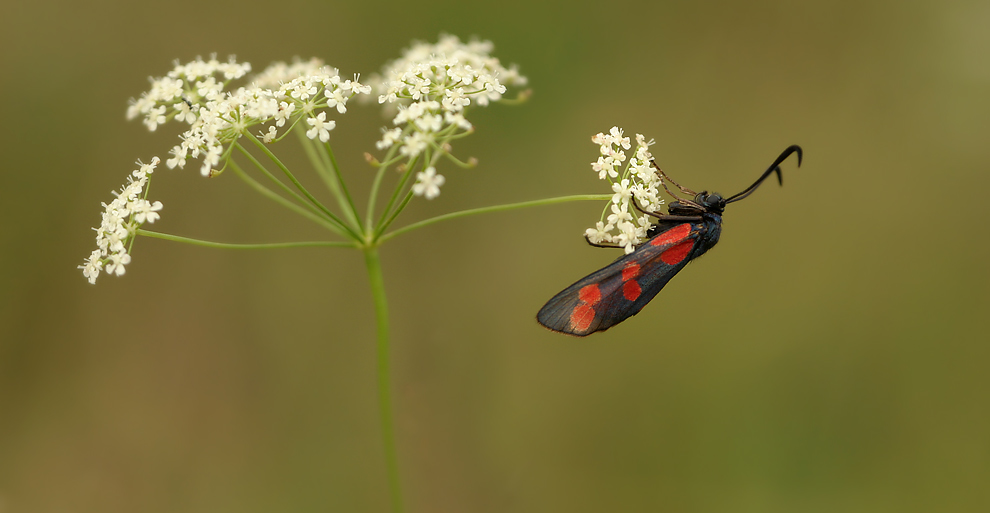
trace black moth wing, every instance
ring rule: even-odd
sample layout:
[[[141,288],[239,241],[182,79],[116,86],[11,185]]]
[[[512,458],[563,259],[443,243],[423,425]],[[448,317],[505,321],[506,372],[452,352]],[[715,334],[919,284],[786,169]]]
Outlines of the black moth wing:
[[[623,256],[607,266],[588,275],[554,296],[542,307],[537,316],[538,322],[551,330],[578,336],[585,336],[598,331],[603,331],[636,314],[653,299],[674,275],[686,266],[696,253],[698,239],[705,229],[701,221],[661,223],[655,236],[635,249],[632,253]]]

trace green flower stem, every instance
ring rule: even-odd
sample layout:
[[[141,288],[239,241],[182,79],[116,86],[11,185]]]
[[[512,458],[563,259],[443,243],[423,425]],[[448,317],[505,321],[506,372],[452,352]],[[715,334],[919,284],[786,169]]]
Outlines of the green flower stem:
[[[377,327],[377,366],[378,388],[382,440],[385,453],[392,508],[392,513],[401,513],[403,506],[399,474],[396,443],[391,401],[391,386],[388,311],[381,266],[377,246],[364,248],[366,262],[372,294],[374,299]]]
[[[326,163],[321,158],[311,140],[307,137],[302,129],[296,131],[302,147],[311,163],[325,183],[327,187],[333,194],[339,198],[340,192],[337,183],[333,180],[326,167]]]
[[[376,174],[369,197],[366,219],[366,233],[372,233],[374,226],[374,214],[379,190],[386,171],[392,163],[396,153],[401,145],[393,144],[388,150],[382,161],[378,163],[379,168]],[[408,126],[403,129],[401,137],[405,137],[412,129]]]
[[[412,191],[413,190],[409,190],[404,198],[388,219],[383,222],[379,228],[375,233],[376,239],[379,234],[384,233],[384,232],[397,217],[409,202],[414,195]]]
[[[469,169],[475,167],[476,164],[471,162],[465,162],[458,159],[453,154],[449,152],[443,151],[442,154],[448,158],[453,164],[463,169]]]
[[[577,201],[598,201],[609,200],[613,195],[599,194],[597,195],[576,195],[552,198],[478,208],[449,213],[414,223],[395,230],[380,237],[377,242],[381,243],[401,234],[439,222],[451,219],[492,212],[521,209],[531,207],[549,205]]]
[[[143,229],[138,229],[136,232],[138,235],[207,247],[229,249],[276,249],[302,247],[356,247],[356,243],[348,241],[314,241],[274,243],[243,244],[237,243],[223,243],[203,240],[156,232]]]
[[[391,210],[403,189],[404,189],[418,161],[419,155],[409,160],[406,164],[406,170],[402,177],[396,185],[396,187],[385,208],[375,230],[376,235],[382,233],[382,226],[392,215]]]
[[[314,168],[329,190],[335,197],[338,204],[345,213],[349,220],[356,229],[359,229],[360,224],[352,209],[349,209],[349,197],[345,197],[346,187],[342,193],[343,180],[338,173],[336,176],[331,173],[332,161],[327,157],[326,152],[319,151],[321,146],[314,140],[310,140],[301,129],[297,133],[301,144],[306,154]]]
[[[341,206],[354,224],[359,230],[361,226],[358,216],[356,207],[346,185],[342,175],[334,153],[330,144],[327,142],[322,145],[330,161],[330,163],[346,202],[341,204]]]
[[[243,146],[235,142],[238,150],[260,171],[273,182],[279,186],[284,192],[292,197],[300,204],[307,208],[315,214],[323,218],[330,219],[323,214],[323,212],[314,206],[283,182],[277,178]]]
[[[377,197],[387,166],[381,165],[376,173],[369,196],[369,201],[365,220],[366,224],[365,229],[366,233],[371,233],[374,228],[374,216]]]
[[[252,178],[237,165],[235,161],[231,159],[228,163],[235,173],[251,187],[261,194],[304,217],[313,221],[341,236],[347,237],[344,227],[321,215],[316,214],[297,204],[279,195]]]
[[[289,179],[306,197],[309,201],[336,222],[340,223],[345,230],[349,233],[352,238],[359,240],[363,238],[355,231],[355,227],[349,225],[334,214],[320,202],[300,183],[286,166],[269,150],[265,144],[248,132],[244,132],[244,137],[248,139],[258,147],[273,162],[277,165]]]

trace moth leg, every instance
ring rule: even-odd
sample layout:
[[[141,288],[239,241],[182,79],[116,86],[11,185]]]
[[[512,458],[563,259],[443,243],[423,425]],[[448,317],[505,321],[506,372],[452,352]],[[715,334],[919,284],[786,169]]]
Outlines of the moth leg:
[[[681,192],[690,196],[690,198],[694,198],[697,194],[697,193],[680,185],[664,173],[660,167],[656,164],[655,160],[651,159],[650,162],[653,167],[657,170],[661,178],[661,183],[663,187],[669,195],[677,199],[681,199],[679,197],[670,191],[665,182],[668,181],[677,187]]]
[[[639,205],[638,200],[634,197],[630,199],[632,199],[632,203],[635,209],[644,214],[654,217],[658,218],[664,215],[658,212],[647,211]]]
[[[591,242],[589,238],[585,235],[586,242],[590,245],[594,247],[605,248],[624,248],[624,246],[621,246],[613,244],[608,244],[595,243]]]

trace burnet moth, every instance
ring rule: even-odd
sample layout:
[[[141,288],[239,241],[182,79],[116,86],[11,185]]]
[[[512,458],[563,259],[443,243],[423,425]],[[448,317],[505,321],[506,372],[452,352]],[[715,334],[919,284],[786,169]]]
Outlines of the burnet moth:
[[[537,316],[538,322],[551,330],[577,336],[586,336],[592,333],[605,330],[640,312],[687,263],[699,257],[716,245],[720,237],[723,210],[727,204],[744,199],[754,192],[766,178],[775,172],[782,186],[782,175],[780,164],[795,152],[800,166],[802,158],[802,149],[795,144],[784,150],[756,182],[743,191],[728,198],[723,198],[720,194],[706,192],[696,193],[674,182],[651,160],[651,164],[658,172],[664,188],[675,200],[668,205],[668,213],[644,212],[657,219],[656,223],[648,232],[648,240],[607,266],[583,278],[554,296],[542,307]],[[694,199],[680,198],[666,187],[668,182]],[[618,247],[613,245],[595,244],[591,245],[602,247]]]

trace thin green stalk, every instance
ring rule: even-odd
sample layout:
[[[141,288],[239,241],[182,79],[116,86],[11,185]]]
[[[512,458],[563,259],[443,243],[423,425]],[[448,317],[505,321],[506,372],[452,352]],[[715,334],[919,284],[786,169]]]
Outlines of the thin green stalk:
[[[404,189],[419,159],[419,155],[409,160],[406,164],[406,170],[397,184],[395,189],[384,209],[382,212],[382,216],[379,221],[376,228],[375,233],[382,233],[382,225],[390,216],[391,210],[401,193]]]
[[[260,171],[273,182],[279,186],[285,193],[289,195],[302,205],[321,217],[325,217],[321,211],[310,203],[287,185],[277,178],[243,146],[235,142],[237,149]]]
[[[138,235],[207,247],[229,249],[276,249],[302,247],[356,247],[356,243],[347,241],[311,241],[276,243],[259,243],[253,244],[231,243],[224,243],[190,238],[142,229],[135,231]]]
[[[380,237],[377,242],[381,243],[398,235],[439,222],[451,219],[492,212],[519,209],[536,206],[542,206],[577,201],[599,201],[611,199],[612,195],[597,194],[599,195],[576,195],[552,198],[478,208],[449,213],[414,223],[395,230]]]
[[[394,426],[391,401],[391,383],[388,310],[381,266],[377,247],[372,246],[364,249],[371,290],[374,299],[377,327],[377,359],[378,389],[382,439],[384,448],[392,508],[392,513],[401,513],[403,509]]]
[[[336,163],[327,156],[327,151],[320,151],[321,147],[317,141],[311,140],[301,131],[298,131],[300,142],[312,165],[327,187],[336,199],[338,204],[354,227],[359,230],[360,222],[348,191],[341,175],[336,167]],[[329,152],[329,143],[326,144]],[[330,173],[332,168],[335,173]]]
[[[394,143],[388,150],[382,161],[378,164],[379,168],[376,174],[369,197],[366,219],[365,220],[367,233],[371,233],[374,227],[374,217],[378,194],[380,186],[386,171],[393,162],[393,159],[400,145]],[[402,138],[412,129],[408,126],[402,130]]]
[[[323,181],[332,194],[337,197],[339,203],[340,197],[340,191],[338,186],[327,169],[327,164],[320,156],[316,150],[315,146],[302,130],[296,131],[300,140],[300,143],[310,162],[317,171]]]
[[[356,226],[361,226],[358,216],[357,209],[349,192],[342,175],[334,153],[330,144],[327,142],[323,144],[326,154],[329,158],[330,164],[346,200],[346,204],[342,204],[341,206],[349,216]]]
[[[331,218],[341,224],[346,231],[350,234],[352,238],[360,240],[362,237],[354,228],[360,229],[360,227],[354,227],[349,225],[342,220],[320,202],[300,183],[286,166],[268,149],[266,145],[259,140],[252,134],[245,132],[244,136],[259,148],[278,167],[310,202]]]
[[[320,215],[315,214],[303,207],[279,195],[252,178],[238,166],[232,158],[228,163],[235,173],[251,187],[261,194],[306,218],[311,220],[344,237],[348,236],[343,227]]]
[[[441,153],[449,159],[453,164],[463,169],[468,169],[472,168],[476,166],[476,160],[472,159],[467,162],[462,161],[456,158],[452,153],[445,151]]]
[[[375,233],[375,238],[386,230],[390,225],[394,221],[409,202],[414,195],[412,190],[410,190],[399,205],[392,213],[388,219],[384,221]]]
[[[387,166],[382,165],[376,173],[369,196],[369,200],[365,222],[365,231],[371,233],[374,228],[374,216],[377,197],[381,183],[383,179]]]

